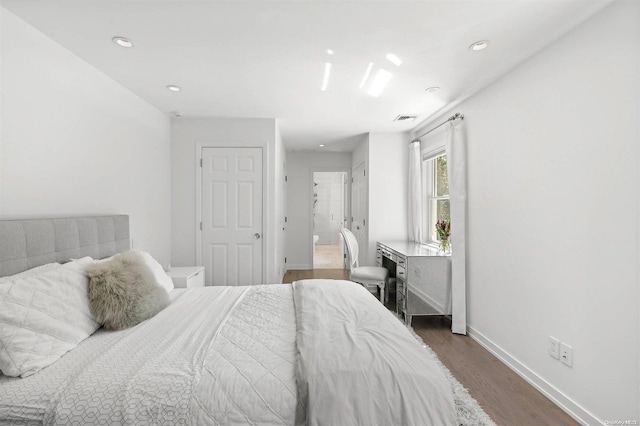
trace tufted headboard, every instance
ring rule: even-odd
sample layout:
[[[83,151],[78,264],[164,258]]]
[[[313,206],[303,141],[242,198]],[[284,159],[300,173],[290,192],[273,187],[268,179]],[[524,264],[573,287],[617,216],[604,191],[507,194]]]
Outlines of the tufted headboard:
[[[11,220],[0,220],[0,277],[14,274],[51,262],[65,262],[73,258],[80,258],[86,256],[90,256],[97,259],[107,257],[130,248],[129,215],[124,215],[41,219]]]

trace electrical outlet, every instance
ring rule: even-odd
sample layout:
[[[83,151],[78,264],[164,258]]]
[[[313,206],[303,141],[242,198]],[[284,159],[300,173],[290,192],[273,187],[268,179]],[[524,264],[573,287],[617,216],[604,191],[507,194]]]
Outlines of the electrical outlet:
[[[572,347],[564,343],[560,343],[560,360],[566,365],[570,367],[572,366]]]
[[[560,344],[559,340],[549,335],[548,340],[548,351],[549,355],[556,359],[559,359],[560,355],[560,350],[559,348]]]

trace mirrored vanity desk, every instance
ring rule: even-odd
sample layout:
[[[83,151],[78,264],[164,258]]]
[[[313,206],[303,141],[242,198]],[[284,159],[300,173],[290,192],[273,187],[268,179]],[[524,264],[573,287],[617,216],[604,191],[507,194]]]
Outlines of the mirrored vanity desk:
[[[396,311],[400,317],[404,319],[407,325],[411,325],[412,317],[416,315],[451,315],[451,260],[450,255],[445,255],[432,248],[412,241],[386,241],[376,243],[376,264],[387,268],[390,272],[389,277],[396,277]]]

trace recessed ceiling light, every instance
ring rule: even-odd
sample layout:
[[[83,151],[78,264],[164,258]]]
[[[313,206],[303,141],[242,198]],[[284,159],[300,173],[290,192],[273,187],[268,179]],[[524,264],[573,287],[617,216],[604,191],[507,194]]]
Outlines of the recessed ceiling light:
[[[327,89],[329,79],[331,70],[331,63],[325,63],[323,79],[321,89],[321,91],[326,91]]]
[[[397,66],[399,66],[402,64],[402,60],[401,60],[395,55],[391,53],[390,53],[386,55],[386,59],[390,61],[392,63]]]
[[[489,40],[483,40],[474,43],[469,46],[469,50],[474,51],[480,51],[485,49],[489,46],[490,42]]]
[[[166,87],[169,91],[176,92],[180,92],[181,90],[181,88],[179,86],[175,85],[167,85]]]
[[[363,78],[361,82],[359,87],[362,89],[366,83],[367,80],[370,74],[374,64],[373,62],[370,62],[366,70]]]
[[[440,87],[436,86],[431,86],[433,87],[429,87],[426,89],[424,90],[428,93],[434,93],[440,90]]]
[[[393,74],[381,68],[376,74],[374,80],[369,88],[368,92],[370,96],[376,97],[380,96],[380,95],[393,76]]]
[[[334,51],[331,49],[327,49],[327,54],[332,55],[334,54]]]
[[[134,46],[133,42],[130,40],[124,37],[117,36],[112,38],[112,41],[118,45],[125,48],[130,48]]]
[[[319,147],[325,147],[325,144],[320,144]]]

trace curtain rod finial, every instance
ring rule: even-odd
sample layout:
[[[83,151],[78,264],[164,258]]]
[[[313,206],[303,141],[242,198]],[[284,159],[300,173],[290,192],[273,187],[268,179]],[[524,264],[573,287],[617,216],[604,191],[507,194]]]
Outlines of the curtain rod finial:
[[[462,120],[464,119],[464,115],[460,112],[456,112],[456,113],[448,118],[448,119],[434,127],[433,128],[412,141],[412,143],[416,141],[420,141],[420,138],[425,136],[439,128],[449,122],[451,122],[457,119],[461,119]]]

